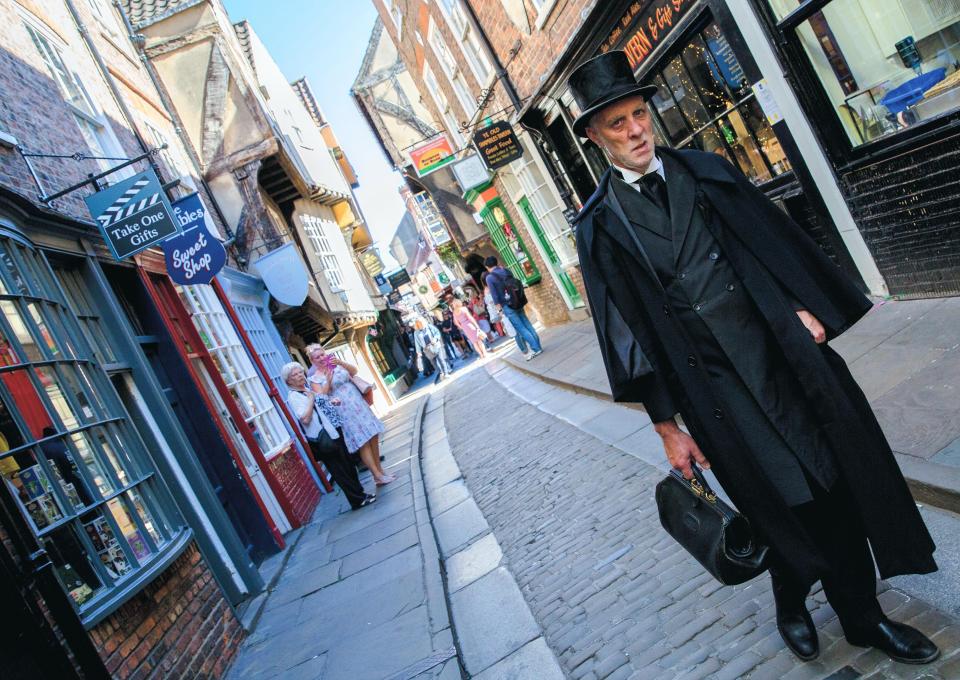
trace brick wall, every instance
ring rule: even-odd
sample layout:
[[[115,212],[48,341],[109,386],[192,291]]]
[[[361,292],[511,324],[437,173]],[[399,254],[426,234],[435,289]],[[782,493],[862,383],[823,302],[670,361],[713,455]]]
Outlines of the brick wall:
[[[295,446],[291,446],[268,462],[271,471],[280,484],[284,494],[292,506],[294,517],[290,518],[294,524],[303,524],[309,520],[320,499],[320,491],[307,469]]]
[[[559,0],[554,4],[541,28],[537,28],[537,11],[529,1],[524,3],[529,33],[522,30],[510,19],[502,3],[483,0],[468,0],[501,63],[508,64],[506,70],[521,99],[526,100],[539,88],[543,77],[551,72],[558,59],[583,24],[585,15],[596,5],[598,0]],[[509,52],[519,39],[521,49],[511,61]]]
[[[104,127],[109,127],[120,146],[118,155],[124,157],[139,155],[142,150],[116,102],[103,75],[91,57],[65,5],[24,0],[22,13],[15,3],[0,3],[0,80],[4,85],[5,96],[0,99],[0,130],[14,135],[27,152],[54,154],[92,153],[78,125],[76,116],[45,65],[25,26],[26,22],[36,26],[59,50],[68,69],[79,79]],[[78,1],[75,5],[83,23],[101,55],[147,146],[152,148],[156,143],[146,124],[157,130],[172,148],[168,156],[176,159],[181,172],[194,173],[188,152],[183,146],[155,88],[135,49],[125,37],[126,31],[117,15],[115,24],[102,22],[94,16],[89,3]],[[95,160],[49,159],[31,159],[46,193],[51,193],[83,180],[91,173],[103,171]],[[32,199],[40,193],[24,160],[16,150],[0,148],[0,185]],[[85,187],[58,200],[52,206],[59,212],[89,223],[91,218],[81,198],[93,191]],[[177,174],[162,156],[156,160],[165,179],[169,180]],[[133,166],[134,172],[146,169],[146,161]],[[200,187],[204,200],[210,205],[210,196]],[[223,228],[214,212],[212,216],[218,227]],[[111,176],[107,180],[116,181],[119,176]]]
[[[186,677],[220,678],[231,663],[245,633],[202,558],[195,544],[191,544],[185,552],[160,576],[106,619],[90,631],[90,636],[105,662],[107,669],[115,679]]]

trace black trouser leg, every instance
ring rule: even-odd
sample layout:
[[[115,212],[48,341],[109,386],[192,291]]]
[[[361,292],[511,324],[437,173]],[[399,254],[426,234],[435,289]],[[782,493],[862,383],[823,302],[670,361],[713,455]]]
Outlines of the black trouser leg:
[[[334,481],[343,491],[352,508],[359,507],[365,498],[366,494],[359,479],[355,465],[350,461],[342,433],[340,437],[335,441],[339,443],[338,451],[324,454],[311,445],[315,458],[324,464]]]
[[[857,637],[877,624],[883,615],[876,597],[876,573],[865,532],[845,484],[841,481],[828,493],[814,486],[815,501],[791,508],[821,552],[830,568],[821,578],[826,597],[837,614],[847,637]],[[772,577],[787,590],[802,591],[790,577],[787,569],[778,568],[775,562],[771,569]]]

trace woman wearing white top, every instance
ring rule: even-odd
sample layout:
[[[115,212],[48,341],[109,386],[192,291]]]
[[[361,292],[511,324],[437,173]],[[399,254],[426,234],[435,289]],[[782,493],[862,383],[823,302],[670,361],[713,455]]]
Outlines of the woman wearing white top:
[[[356,468],[349,459],[343,435],[339,416],[334,408],[338,402],[325,395],[315,395],[307,385],[306,373],[300,363],[290,362],[281,368],[281,378],[291,390],[288,395],[287,401],[298,420],[309,443],[315,459],[324,464],[333,479],[342,490],[351,506],[355,510],[370,504],[376,497],[366,494],[359,480]],[[317,441],[322,429],[336,444],[335,448],[324,450]]]

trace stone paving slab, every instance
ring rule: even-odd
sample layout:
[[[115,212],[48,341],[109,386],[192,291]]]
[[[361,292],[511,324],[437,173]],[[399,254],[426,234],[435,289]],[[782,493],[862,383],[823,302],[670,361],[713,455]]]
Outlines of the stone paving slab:
[[[844,641],[834,612],[815,589],[807,602],[820,633],[823,656],[813,664],[803,664],[785,649],[773,622],[773,601],[766,575],[738,587],[721,587],[660,528],[652,492],[663,471],[520,399],[483,373],[464,377],[463,394],[475,393],[478,385],[489,398],[461,397],[460,390],[446,390],[444,412],[451,447],[466,483],[504,553],[506,566],[540,626],[549,648],[560,662],[566,677],[615,680],[640,678],[826,678],[837,672],[836,677],[933,678],[946,680],[945,672],[959,659],[958,644],[950,640],[960,635],[960,622],[920,599],[880,583],[881,601],[889,615],[905,620],[945,643],[945,656],[931,667],[908,667],[894,663],[878,652],[852,647]],[[495,422],[510,438],[490,438],[486,432],[457,426],[469,417],[480,422]],[[523,381],[509,380],[509,373],[499,371],[518,390]]]
[[[394,465],[400,479],[378,490],[378,502],[355,512],[350,511],[341,493],[323,497],[317,521],[304,527],[301,537],[269,597],[255,631],[246,639],[230,671],[229,679],[309,678],[313,680],[364,679],[410,680],[416,676],[438,680],[452,680],[461,676],[449,626],[436,545],[426,516],[418,464],[411,464],[411,454],[419,455],[419,429],[425,401],[404,404],[386,419],[388,428],[385,466]]]
[[[476,503],[470,497],[464,501],[443,513],[432,517],[442,555],[446,557],[457,551],[462,546],[489,530],[489,526]]]
[[[457,630],[463,652],[464,665],[469,673],[475,674],[485,669],[540,635],[540,630],[514,580],[504,568],[500,567],[457,592],[451,595],[451,608],[457,624]]]
[[[492,533],[476,541],[468,547],[452,555],[446,562],[447,581],[449,591],[453,593],[470,584],[499,566],[503,558],[502,550]]]

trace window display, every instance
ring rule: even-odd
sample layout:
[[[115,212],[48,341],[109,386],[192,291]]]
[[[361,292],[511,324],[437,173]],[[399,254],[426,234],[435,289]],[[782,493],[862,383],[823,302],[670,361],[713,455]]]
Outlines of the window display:
[[[789,170],[790,164],[752,91],[728,41],[714,22],[691,37],[687,44],[658,72],[652,73],[651,82],[659,88],[652,101],[659,142],[678,148],[693,148],[721,154],[737,166],[755,183],[763,183]]]
[[[802,15],[803,21],[789,32],[802,46],[852,145],[856,146],[903,130],[960,108],[960,3],[941,0],[834,0],[818,11]],[[794,0],[769,0],[778,21],[802,9],[810,3],[799,3]]]
[[[0,472],[2,489],[16,501],[26,521],[50,555],[62,585],[81,610],[108,597],[172,538],[168,524],[154,520],[162,514],[156,502],[142,444],[96,358],[113,355],[102,344],[96,355],[87,343],[92,328],[104,338],[94,304],[87,298],[87,287],[76,287],[66,301],[44,256],[17,242],[0,238]],[[74,284],[81,282],[77,268],[58,269],[56,275]],[[71,313],[82,304],[83,321]]]

